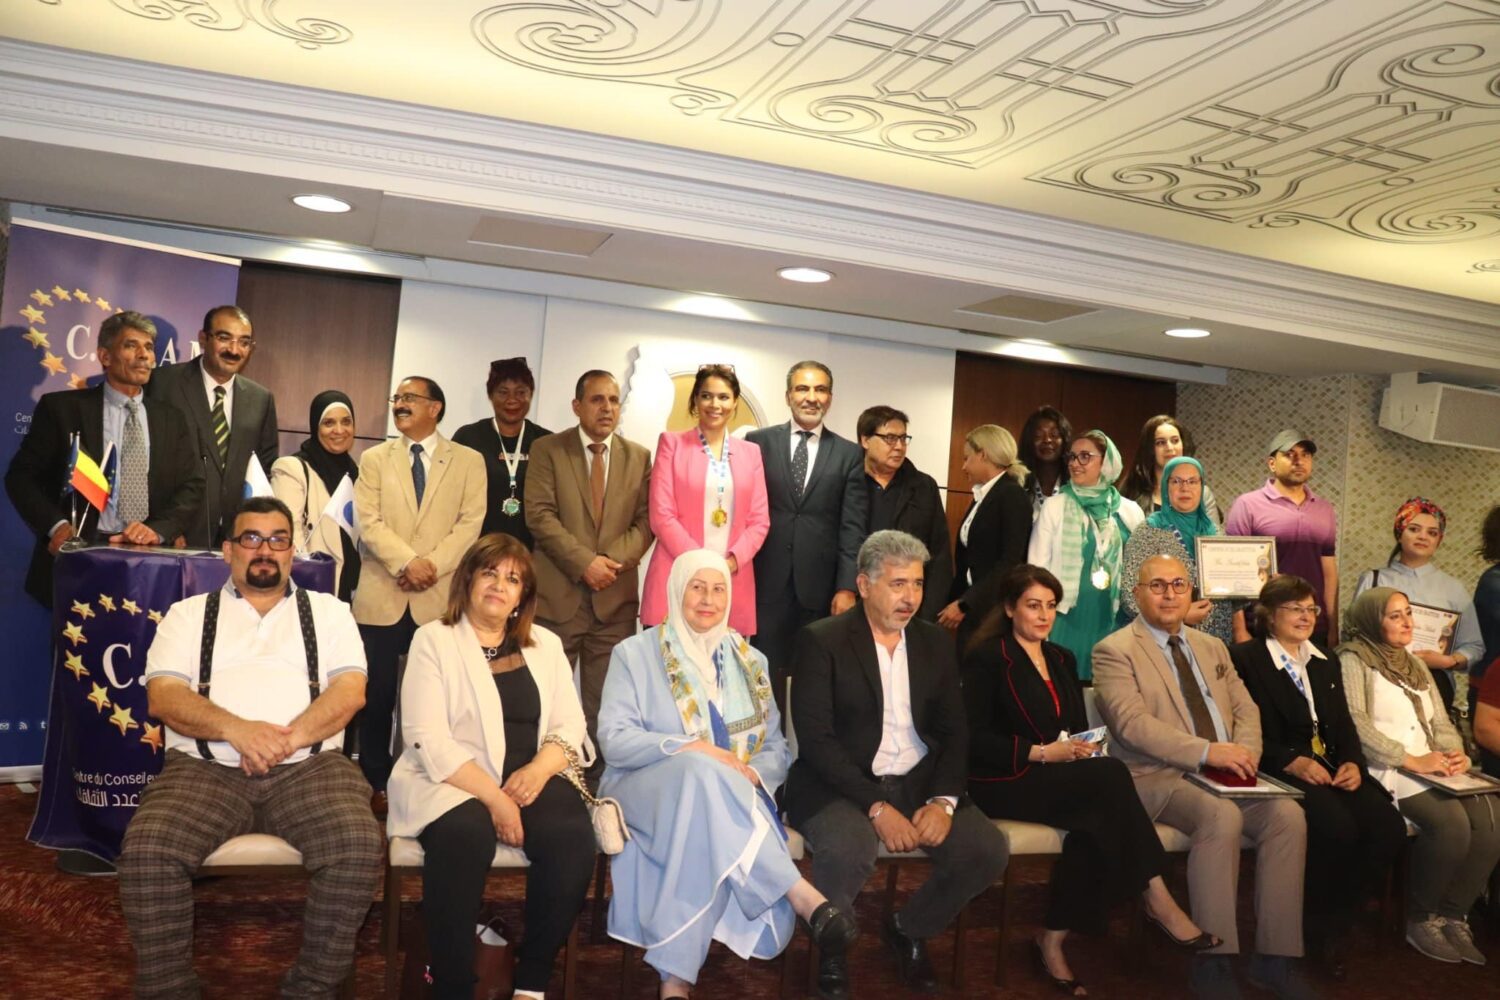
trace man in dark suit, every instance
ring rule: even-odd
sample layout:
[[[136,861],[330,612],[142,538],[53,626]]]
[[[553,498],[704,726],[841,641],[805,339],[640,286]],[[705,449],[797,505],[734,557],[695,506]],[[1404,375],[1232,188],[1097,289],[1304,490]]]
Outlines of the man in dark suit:
[[[232,524],[243,496],[246,471],[252,452],[267,474],[279,451],[276,405],[269,390],[241,374],[255,347],[249,316],[236,305],[221,305],[207,312],[198,337],[202,353],[197,359],[158,369],[149,386],[148,393],[175,406],[187,419],[206,482],[201,506],[186,525],[188,545],[197,548],[218,548]]]
[[[118,312],[102,322],[98,335],[97,355],[104,372],[104,383],[92,387],[44,394],[38,402],[29,429],[4,478],[9,497],[37,538],[26,581],[26,591],[48,608],[52,602],[52,561],[63,544],[74,536],[70,505],[64,498],[75,434],[83,451],[99,462],[112,444],[117,456],[116,488],[90,529],[87,516],[81,523],[89,540],[155,545],[178,544],[203,494],[203,475],[181,417],[169,404],[141,397],[154,369],[156,328],[150,319],[136,312]]]
[[[938,625],[913,619],[922,597],[927,548],[915,537],[895,530],[871,534],[859,550],[857,584],[862,603],[851,610],[805,627],[796,638],[792,711],[800,753],[788,776],[785,799],[788,822],[803,834],[813,854],[812,880],[842,912],[853,914],[854,899],[873,870],[880,845],[893,852],[924,851],[933,863],[929,879],[883,927],[883,936],[896,953],[903,985],[916,991],[936,988],[924,940],[942,931],[971,899],[998,879],[1008,859],[1007,839],[965,797],[968,745],[965,714],[952,640]],[[842,996],[847,990],[847,972],[841,956],[827,956],[820,962],[819,984],[824,996]]]
[[[862,412],[856,425],[859,443],[864,452],[864,471],[869,500],[868,532],[893,529],[913,534],[927,546],[931,556],[924,569],[924,596],[917,614],[920,619],[934,622],[947,601],[954,574],[950,534],[941,493],[933,477],[917,469],[907,456],[909,419],[905,413],[887,405],[875,405]]]
[[[825,616],[841,614],[855,603],[856,556],[867,531],[868,501],[861,449],[823,426],[834,391],[831,371],[820,362],[809,360],[795,363],[787,374],[786,399],[792,418],[789,422],[753,431],[746,436],[762,450],[771,521],[768,536],[754,559],[757,626],[756,647],[768,656],[777,703],[782,704],[793,636],[800,627]]]
[[[525,518],[536,545],[534,556],[538,622],[558,634],[570,663],[579,664],[581,699],[591,740],[597,737],[597,719],[604,682],[614,646],[635,633],[639,608],[638,567],[653,540],[648,508],[651,452],[615,431],[621,410],[620,387],[611,373],[591,369],[577,380],[573,408],[579,425],[538,440],[532,448]],[[602,775],[602,759],[594,770]]]

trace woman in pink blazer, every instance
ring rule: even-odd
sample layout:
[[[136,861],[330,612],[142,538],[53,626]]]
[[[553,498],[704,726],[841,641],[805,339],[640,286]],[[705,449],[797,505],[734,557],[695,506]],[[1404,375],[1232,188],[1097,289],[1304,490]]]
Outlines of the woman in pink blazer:
[[[643,626],[661,625],[667,614],[667,581],[673,561],[683,552],[706,547],[724,555],[732,571],[731,628],[748,637],[756,632],[753,558],[765,540],[769,527],[769,509],[760,447],[728,434],[728,424],[739,402],[740,386],[733,367],[725,365],[701,365],[689,400],[689,413],[698,419],[698,426],[685,432],[661,433],[650,480],[650,523],[656,539],[645,582],[640,615]]]

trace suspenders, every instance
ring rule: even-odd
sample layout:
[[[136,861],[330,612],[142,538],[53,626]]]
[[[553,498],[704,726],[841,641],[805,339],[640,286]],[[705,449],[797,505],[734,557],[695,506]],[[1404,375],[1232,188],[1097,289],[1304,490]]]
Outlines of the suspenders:
[[[202,632],[197,693],[208,698],[213,666],[213,658],[222,594],[222,590],[216,590],[208,594]],[[306,591],[299,587],[294,593],[307,666],[310,704],[320,693],[318,652],[310,599]],[[197,744],[201,758],[209,762],[214,759],[207,740],[198,739]],[[309,748],[309,755],[318,754],[322,745],[320,740]]]

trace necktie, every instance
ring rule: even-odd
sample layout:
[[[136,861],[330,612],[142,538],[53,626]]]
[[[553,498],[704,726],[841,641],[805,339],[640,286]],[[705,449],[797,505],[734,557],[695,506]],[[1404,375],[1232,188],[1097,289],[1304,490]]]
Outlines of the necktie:
[[[126,404],[126,416],[120,453],[119,493],[116,510],[122,526],[146,520],[149,511],[148,474],[148,458],[145,434],[138,416],[140,404],[133,400]]]
[[[1188,707],[1196,735],[1212,742],[1218,738],[1211,716],[1188,659],[1182,648],[1181,637],[1173,635],[1168,641],[1184,699]]]
[[[809,462],[808,445],[811,432],[804,430],[797,430],[799,440],[792,456],[792,481],[794,499],[800,501],[804,491]]]
[[[604,461],[605,443],[595,442],[588,445],[589,450],[592,454],[590,477],[592,508],[596,529],[601,525],[605,494],[605,465]]]
[[[426,481],[426,472],[421,457],[424,450],[422,444],[413,444],[410,448],[412,459],[412,476],[415,495],[418,507],[420,507],[424,494]]]
[[[222,467],[226,463],[229,437],[229,428],[224,409],[226,390],[224,386],[214,386],[214,402],[211,412],[211,421],[219,463]]]

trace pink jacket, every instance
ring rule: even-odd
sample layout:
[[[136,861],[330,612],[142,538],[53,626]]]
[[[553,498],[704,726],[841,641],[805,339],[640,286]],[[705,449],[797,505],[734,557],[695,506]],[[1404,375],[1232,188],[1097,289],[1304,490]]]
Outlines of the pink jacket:
[[[665,432],[660,435],[650,480],[649,515],[656,541],[647,572],[639,615],[645,627],[661,624],[667,617],[667,583],[672,563],[680,553],[703,547],[703,510],[708,459],[699,441],[696,427],[680,433]],[[748,638],[756,632],[756,610],[753,559],[767,536],[770,520],[761,449],[753,443],[736,437],[729,442],[730,465],[734,488],[729,549],[739,567],[732,580],[731,627]]]

